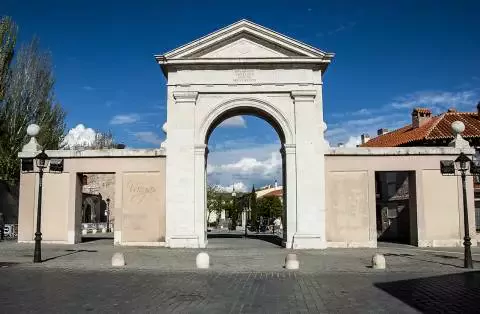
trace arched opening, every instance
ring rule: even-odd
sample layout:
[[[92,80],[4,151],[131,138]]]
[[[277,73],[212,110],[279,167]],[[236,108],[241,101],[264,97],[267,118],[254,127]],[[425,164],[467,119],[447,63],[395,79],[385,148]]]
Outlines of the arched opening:
[[[223,111],[212,120],[205,132],[205,143],[207,147],[205,157],[205,215],[208,243],[209,247],[231,247],[265,246],[280,247],[286,240],[286,215],[287,211],[286,192],[286,168],[285,155],[283,147],[287,140],[284,128],[272,114],[257,107],[245,105],[237,105]]]

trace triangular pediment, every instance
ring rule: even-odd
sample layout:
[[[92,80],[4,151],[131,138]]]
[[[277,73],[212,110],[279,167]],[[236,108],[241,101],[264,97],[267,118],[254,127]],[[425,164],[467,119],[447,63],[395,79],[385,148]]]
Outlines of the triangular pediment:
[[[243,37],[240,38],[228,43],[224,44],[201,51],[193,56],[200,58],[277,58],[288,57],[288,54],[293,54],[284,51],[280,51],[280,49],[273,49],[264,44],[256,42],[254,40]]]
[[[156,57],[158,62],[164,62],[167,60],[182,60],[189,59],[194,60],[217,59],[274,59],[305,58],[319,59],[328,62],[333,58],[333,54],[325,52],[296,40],[249,21],[245,20],[240,21],[171,51],[165,54]]]

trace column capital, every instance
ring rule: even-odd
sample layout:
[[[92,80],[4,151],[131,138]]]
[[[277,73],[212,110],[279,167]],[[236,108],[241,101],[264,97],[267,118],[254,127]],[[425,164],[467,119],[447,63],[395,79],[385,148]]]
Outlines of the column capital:
[[[194,91],[175,91],[177,92],[173,92],[173,96],[176,102],[176,103],[195,102],[198,96],[198,92]]]
[[[208,153],[208,146],[205,144],[196,144],[194,147],[195,156],[196,155],[204,155]]]
[[[284,144],[280,150],[281,154],[295,154],[296,152],[296,145],[294,144]]]
[[[314,90],[298,90],[294,91],[291,91],[291,96],[296,102],[299,101],[313,101],[313,100],[316,96],[317,92]]]

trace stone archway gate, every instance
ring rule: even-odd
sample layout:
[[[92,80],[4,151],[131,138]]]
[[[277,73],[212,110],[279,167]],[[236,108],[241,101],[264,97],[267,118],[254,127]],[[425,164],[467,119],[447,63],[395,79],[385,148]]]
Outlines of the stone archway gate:
[[[167,149],[166,175],[166,245],[172,247],[205,247],[207,243],[206,230],[206,160],[208,138],[212,130],[225,119],[236,114],[254,114],[270,122],[280,136],[284,161],[284,174],[286,189],[286,223],[285,246],[289,248],[325,248],[325,175],[323,107],[322,96],[322,77],[333,57],[333,53],[327,53],[246,20],[242,20],[229,26],[162,55],[155,56],[167,80],[167,125],[163,128],[167,133],[167,138],[163,145]]]
[[[275,128],[282,143],[286,212],[285,246],[289,248],[377,247],[375,174],[379,171],[407,171],[411,173],[410,226],[412,231],[412,243],[421,246],[461,246],[464,226],[463,195],[459,177],[442,176],[439,169],[440,160],[455,160],[460,152],[472,155],[475,149],[444,147],[376,148],[325,148],[323,130],[322,77],[333,56],[248,21],[243,20],[156,58],[167,78],[167,139],[160,149],[67,150],[47,151],[49,157],[62,161],[63,171],[44,173],[41,224],[43,242],[72,244],[81,241],[82,173],[110,173],[115,177],[114,209],[114,243],[121,245],[185,247],[204,247],[208,244],[205,231],[206,169],[207,144],[210,133],[221,121],[238,114],[253,114],[263,118]],[[41,149],[33,136],[18,156],[29,170],[21,171],[18,224],[18,242],[33,242],[36,225],[39,177],[32,160]],[[475,212],[473,180],[468,177],[467,198],[473,245],[480,237],[475,231]]]

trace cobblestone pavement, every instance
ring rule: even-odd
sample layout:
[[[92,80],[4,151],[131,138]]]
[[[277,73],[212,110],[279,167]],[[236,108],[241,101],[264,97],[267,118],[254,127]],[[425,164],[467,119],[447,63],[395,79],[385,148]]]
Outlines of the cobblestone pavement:
[[[459,273],[436,276],[414,275],[407,273],[392,273],[358,274],[351,273],[307,274],[287,272],[220,273],[208,272],[162,272],[118,270],[91,271],[85,272],[77,270],[27,269],[14,266],[0,269],[0,313],[81,313],[85,312],[108,313],[311,313],[414,313],[418,312],[453,313],[466,313],[478,311],[478,303],[480,292],[480,274],[475,272]]]
[[[77,268],[90,270],[107,269],[111,268],[111,257],[116,252],[124,253],[127,264],[126,269],[146,269],[158,271],[195,271],[195,256],[201,251],[209,252],[212,271],[225,272],[261,272],[282,271],[286,254],[290,252],[297,252],[300,262],[301,272],[309,273],[330,272],[355,272],[370,273],[375,271],[369,268],[373,254],[378,252],[385,254],[389,272],[457,272],[463,270],[463,248],[452,248],[424,249],[407,246],[387,246],[374,249],[347,249],[303,250],[295,251],[282,249],[270,242],[256,239],[230,238],[214,238],[209,240],[209,248],[204,250],[192,249],[173,249],[153,247],[123,247],[113,246],[112,239],[104,239],[73,245],[42,245],[44,264],[32,264],[33,254],[33,244],[19,244],[9,241],[0,243],[0,263],[20,263],[22,267],[45,268]],[[475,267],[480,267],[480,248],[473,248],[473,256]]]
[[[480,272],[463,272],[463,248],[426,249],[397,245],[382,245],[376,249],[337,249],[296,251],[300,261],[300,271],[290,272],[283,268],[285,255],[292,251],[279,248],[271,239],[245,239],[238,237],[209,239],[209,248],[204,250],[155,248],[114,247],[112,239],[104,239],[73,245],[43,245],[43,264],[32,264],[33,244],[18,244],[12,241],[0,242],[0,313],[50,312],[57,313],[85,312],[222,313],[328,313],[335,312],[406,313],[420,311],[468,313],[478,311],[480,296]],[[195,267],[195,257],[199,251],[207,251],[211,259],[211,269],[199,271]],[[387,271],[370,269],[371,257],[376,251],[386,255]],[[116,252],[124,252],[128,266],[121,268],[111,269],[111,255]],[[480,269],[480,249],[473,248],[475,267]]]

